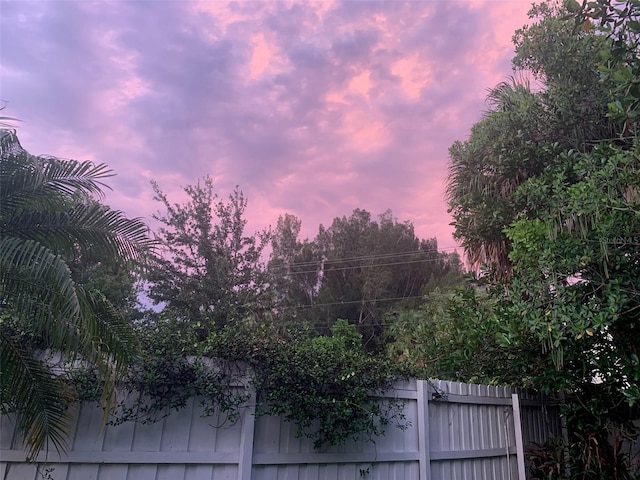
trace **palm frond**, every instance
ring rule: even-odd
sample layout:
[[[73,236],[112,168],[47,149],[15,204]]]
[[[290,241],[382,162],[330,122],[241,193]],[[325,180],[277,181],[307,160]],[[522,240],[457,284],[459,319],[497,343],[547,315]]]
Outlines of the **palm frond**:
[[[28,457],[33,459],[40,451],[50,443],[59,452],[66,450],[67,446],[66,440],[70,426],[70,418],[64,400],[65,396],[62,383],[44,363],[35,359],[30,351],[23,349],[16,339],[6,334],[0,323],[0,393],[3,412],[15,412],[18,416],[18,425],[23,434],[27,448]]]
[[[89,311],[93,314],[85,320],[85,330],[91,333],[91,341],[83,353],[83,359],[97,368],[99,379],[103,386],[102,390],[101,403],[104,411],[103,424],[106,424],[108,413],[117,405],[116,381],[138,357],[139,347],[138,339],[132,326],[121,314],[117,312],[109,302],[97,292],[85,291],[78,287],[80,300],[88,307],[82,311]]]
[[[115,400],[115,377],[137,353],[137,342],[131,325],[100,295],[86,291],[74,281],[66,259],[74,255],[96,254],[99,258],[113,258],[122,263],[137,259],[153,247],[146,225],[139,219],[128,219],[121,213],[98,203],[93,197],[102,197],[103,179],[113,174],[105,165],[31,155],[22,148],[14,131],[0,129],[0,316],[2,367],[2,407],[16,412],[22,418],[20,425],[32,457],[50,442],[58,450],[63,449],[66,424],[63,408],[66,404],[61,382],[55,378],[46,364],[35,359],[30,349],[35,341],[56,353],[67,363],[80,361],[96,367],[103,385],[103,397],[106,413]]]
[[[4,116],[0,116],[0,128],[13,128],[14,125],[13,122],[19,122],[22,121],[18,119],[13,117]],[[6,104],[5,106],[0,107],[0,111],[4,110],[6,108]]]
[[[114,309],[113,305],[98,292],[84,290],[81,286],[77,286],[77,293],[83,307],[80,311],[92,313],[82,320],[84,329],[90,334],[90,348],[84,354],[86,359],[94,362],[103,361],[113,369],[120,371],[124,367],[137,358],[139,343],[132,325],[119,313]]]
[[[533,99],[534,94],[531,90],[530,82],[528,78],[521,76],[516,77],[511,76],[508,81],[501,82],[495,87],[488,90],[486,101],[491,108],[485,114],[485,116],[489,115],[494,112],[508,112],[529,107]]]
[[[70,270],[62,258],[38,242],[3,235],[0,239],[0,296],[4,309],[15,308],[22,312],[25,318],[29,317],[41,324],[42,328],[46,328],[51,316],[69,318],[77,316],[80,310],[80,306],[76,293]]]
[[[96,251],[108,256],[118,256],[126,261],[135,259],[153,246],[153,242],[149,239],[148,228],[141,219],[128,219],[120,211],[111,210],[96,202],[86,204],[79,204],[65,212],[25,211],[12,217],[0,225],[0,232],[5,235],[43,243],[55,251],[68,254],[78,247]]]
[[[95,293],[87,292],[72,281],[70,271],[64,261],[37,242],[4,237],[0,241],[0,296],[5,314],[17,316],[26,329],[34,335],[45,337],[50,347],[63,351],[76,351],[90,361],[97,361],[103,355],[116,364],[126,364],[138,347],[132,326],[118,313],[108,301]],[[52,329],[51,323],[55,319],[58,328]]]
[[[113,176],[113,172],[104,164],[95,164],[89,161],[64,160],[52,157],[37,156],[31,155],[23,150],[14,132],[0,129],[0,202],[4,208],[13,208],[38,205],[46,207],[61,196],[70,197],[81,193],[99,198],[103,196],[103,188],[110,188],[100,180]]]

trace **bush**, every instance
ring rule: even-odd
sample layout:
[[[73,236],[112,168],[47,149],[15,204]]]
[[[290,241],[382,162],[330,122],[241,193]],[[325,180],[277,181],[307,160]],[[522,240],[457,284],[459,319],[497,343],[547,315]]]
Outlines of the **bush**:
[[[383,401],[373,396],[390,388],[394,379],[391,364],[364,351],[360,336],[355,327],[340,319],[333,327],[331,336],[315,336],[304,328],[283,328],[268,324],[240,323],[225,329],[222,333],[212,338],[209,344],[209,354],[245,362],[250,367],[252,384],[258,393],[257,415],[283,415],[285,419],[297,424],[297,435],[312,438],[316,448],[326,445],[339,445],[350,439],[366,435],[373,436],[383,434],[385,427],[394,419],[400,427],[405,426],[401,403]]]

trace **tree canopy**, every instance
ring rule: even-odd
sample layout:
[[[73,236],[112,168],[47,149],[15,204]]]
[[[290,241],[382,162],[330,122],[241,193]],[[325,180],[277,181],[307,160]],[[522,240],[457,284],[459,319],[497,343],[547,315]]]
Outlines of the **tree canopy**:
[[[488,96],[489,108],[481,121],[474,125],[468,140],[455,142],[450,149],[450,165],[447,192],[447,200],[454,219],[455,237],[460,239],[472,267],[493,269],[496,277],[505,278],[511,275],[510,244],[503,230],[522,213],[531,207],[515,196],[516,189],[528,179],[536,177],[559,161],[559,154],[564,151],[588,152],[603,139],[614,138],[621,130],[620,124],[611,118],[608,111],[610,82],[602,80],[599,73],[600,52],[608,46],[606,37],[584,29],[576,29],[574,20],[560,5],[543,3],[532,8],[529,15],[535,22],[518,30],[514,36],[516,52],[513,62],[516,76],[490,90]]]
[[[476,295],[457,305],[458,336],[466,339],[448,350],[446,367],[455,361],[460,351],[485,352],[473,340],[474,322],[462,321],[469,317],[489,332],[492,340],[484,346],[497,350],[498,358],[516,350],[525,361],[518,362],[519,379],[483,363],[473,370],[494,379],[565,394],[565,409],[575,448],[571,469],[585,478],[623,478],[632,471],[628,457],[616,457],[611,434],[634,435],[630,420],[640,415],[640,290],[640,143],[638,137],[639,2],[585,2],[584,10],[573,2],[535,5],[530,12],[536,22],[515,32],[517,78],[532,78],[539,82],[534,89],[527,80],[502,84],[489,92],[490,110],[472,130],[469,139],[452,145],[448,197],[457,233],[475,267],[487,264],[483,279],[489,293],[479,309]],[[436,356],[437,349],[450,347],[437,340],[427,351],[426,359]],[[444,340],[451,337],[448,325],[437,328]]]
[[[157,184],[153,184],[157,200],[162,203],[166,212],[159,212],[154,218],[162,224],[157,233],[161,247],[147,267],[148,295],[151,300],[162,306],[164,313],[197,332],[198,340],[202,341],[213,331],[232,321],[241,319],[270,307],[267,279],[261,255],[270,237],[268,232],[262,232],[252,235],[245,234],[246,221],[243,215],[248,201],[238,188],[225,200],[219,199],[214,191],[211,178],[207,177],[197,184],[184,187],[189,199],[185,204],[172,204]]]
[[[350,216],[336,217],[328,228],[320,225],[316,238],[302,242],[297,238],[300,227],[300,221],[292,216],[281,217],[274,235],[273,249],[269,264],[270,271],[282,289],[279,293],[279,306],[285,316],[297,316],[313,323],[320,332],[327,333],[337,319],[344,319],[358,328],[370,348],[379,350],[384,344],[385,312],[395,309],[412,307],[419,304],[424,294],[438,285],[445,286],[461,282],[462,266],[456,253],[449,254],[438,251],[436,239],[418,239],[411,223],[398,221],[390,211],[383,213],[376,222],[367,210],[355,209]]]

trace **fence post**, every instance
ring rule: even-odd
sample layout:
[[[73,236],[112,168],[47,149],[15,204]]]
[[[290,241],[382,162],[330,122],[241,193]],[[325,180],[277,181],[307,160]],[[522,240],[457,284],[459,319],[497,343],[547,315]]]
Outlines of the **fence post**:
[[[242,427],[240,442],[240,449],[238,463],[238,480],[250,480],[252,475],[253,455],[254,442],[255,420],[256,396],[256,391],[252,386],[248,386],[250,393]]]
[[[514,424],[516,448],[517,459],[518,475],[518,480],[526,480],[525,460],[524,455],[523,440],[520,405],[518,394],[514,393],[512,396],[512,404]]]
[[[421,380],[416,380],[417,396],[418,439],[419,453],[419,480],[431,480],[430,452],[429,435],[429,413],[428,382]]]

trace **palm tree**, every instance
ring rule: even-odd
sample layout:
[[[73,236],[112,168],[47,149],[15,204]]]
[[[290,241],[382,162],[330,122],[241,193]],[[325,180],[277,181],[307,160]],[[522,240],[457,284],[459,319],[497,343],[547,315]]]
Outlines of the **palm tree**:
[[[538,144],[549,137],[539,94],[532,92],[527,77],[512,77],[509,82],[503,82],[489,90],[487,101],[490,107],[483,119],[473,127],[469,141],[454,143],[450,149],[450,161],[446,195],[450,210],[454,217],[455,235],[462,240],[462,244],[471,267],[477,269],[484,265],[493,266],[493,276],[498,279],[508,278],[511,274],[511,262],[509,258],[509,243],[503,231],[515,218],[518,208],[513,199],[514,192],[526,179],[541,172],[545,162],[540,156]]]
[[[42,352],[54,353],[66,365],[81,362],[95,367],[103,384],[102,399],[106,414],[114,403],[115,378],[137,354],[137,342],[131,325],[100,295],[87,290],[73,281],[67,261],[78,255],[106,254],[123,261],[134,261],[152,246],[146,225],[140,219],[128,219],[121,212],[112,210],[93,199],[102,197],[103,180],[113,174],[105,165],[29,155],[21,146],[15,132],[3,129],[0,134],[0,396],[2,413],[15,413],[30,459],[51,445],[60,452],[66,448],[69,394],[62,377],[42,356]]]

